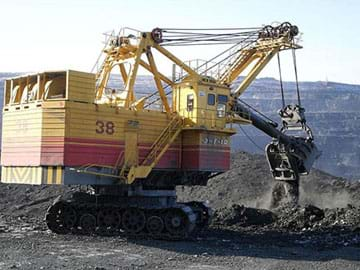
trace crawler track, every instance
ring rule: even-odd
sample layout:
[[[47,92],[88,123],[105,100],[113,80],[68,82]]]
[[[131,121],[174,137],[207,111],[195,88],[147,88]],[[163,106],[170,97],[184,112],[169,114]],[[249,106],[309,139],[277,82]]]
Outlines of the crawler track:
[[[152,238],[170,240],[177,240],[186,239],[196,231],[203,228],[208,225],[211,214],[210,209],[200,202],[180,203],[176,203],[170,207],[164,208],[160,208],[155,205],[147,207],[128,205],[116,201],[109,197],[84,194],[78,194],[72,198],[68,200],[58,197],[49,208],[45,218],[48,228],[52,231],[58,234],[83,234],[90,235],[94,234],[111,236],[118,235],[129,237]]]

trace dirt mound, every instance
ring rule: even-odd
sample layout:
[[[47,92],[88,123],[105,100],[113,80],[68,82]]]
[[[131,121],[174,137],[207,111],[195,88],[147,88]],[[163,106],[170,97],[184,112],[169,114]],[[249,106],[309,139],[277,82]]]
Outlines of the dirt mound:
[[[207,187],[180,187],[178,193],[179,199],[184,201],[199,200],[208,201],[212,207],[217,208],[229,207],[234,204],[244,205],[249,207],[269,209],[271,204],[271,195],[273,187],[275,183],[270,173],[267,162],[264,156],[260,155],[254,155],[242,152],[239,152],[232,155],[231,164],[231,169],[227,172],[220,175],[209,180]],[[355,205],[360,205],[360,181],[355,181],[351,182],[345,179],[333,176],[315,169],[307,176],[302,176],[300,182],[300,193],[299,204],[304,205],[309,204],[314,205],[320,208],[345,208],[348,204]]]
[[[62,194],[74,188],[62,186],[41,186],[0,184],[0,214],[5,217],[11,217],[15,218],[31,220],[35,220],[39,221],[43,219],[45,214],[46,210],[54,199],[61,194]]]

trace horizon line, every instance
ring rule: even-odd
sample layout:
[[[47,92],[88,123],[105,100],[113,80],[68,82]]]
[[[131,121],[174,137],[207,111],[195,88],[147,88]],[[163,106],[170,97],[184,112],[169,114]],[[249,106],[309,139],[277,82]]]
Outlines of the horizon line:
[[[94,73],[80,70],[68,69],[56,69],[58,70],[54,70],[36,71],[38,72],[30,71],[25,72],[23,71],[16,71],[18,72],[10,71],[0,71],[0,75],[5,73],[12,74],[17,74],[16,78],[22,75],[31,75],[44,72],[49,72],[60,71],[71,70],[85,72],[90,73]],[[325,80],[299,80],[299,83],[327,83],[325,84],[332,83],[336,83],[340,84],[349,85],[360,86],[360,83],[352,83],[340,81],[336,81],[328,80],[328,78]],[[266,76],[261,77],[260,75],[260,77],[256,77],[254,81],[255,81],[259,79],[270,79],[278,81],[280,81],[278,78]],[[152,75],[148,74],[139,74],[136,76],[149,77],[153,77]],[[297,81],[293,80],[283,80],[283,82],[288,83],[294,83]],[[1,79],[7,79],[14,78],[14,77],[5,77]],[[237,78],[246,77],[244,76],[240,76]],[[111,74],[114,75],[119,75],[120,77],[120,74]],[[172,76],[168,76],[169,78]]]

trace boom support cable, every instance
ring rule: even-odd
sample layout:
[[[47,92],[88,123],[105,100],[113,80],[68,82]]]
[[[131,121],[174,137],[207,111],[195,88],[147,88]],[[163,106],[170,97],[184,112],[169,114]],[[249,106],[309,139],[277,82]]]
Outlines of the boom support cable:
[[[192,29],[188,28],[154,28],[151,35],[155,42],[162,46],[181,46],[204,45],[224,45],[229,44],[231,46],[211,59],[196,67],[195,71],[200,75],[216,73],[219,78],[224,75],[225,69],[229,67],[236,60],[237,55],[241,54],[243,50],[257,42],[260,39],[271,39],[278,38],[282,36],[291,39],[298,34],[298,28],[286,22],[276,27],[269,26],[261,27],[233,28],[196,28]],[[149,101],[143,108],[148,107],[158,101],[160,97],[156,98],[152,101],[148,100],[159,93],[153,92],[144,98]],[[280,78],[281,84],[282,97],[283,105],[285,105],[284,95],[283,91],[282,78]],[[165,83],[164,89],[167,89],[170,85]],[[170,90],[164,94],[169,95],[172,91]],[[280,62],[279,64],[279,72],[281,76]],[[175,82],[184,78],[186,74],[182,78],[178,78]],[[300,95],[298,89],[298,98],[300,101]],[[223,55],[229,51],[229,55]],[[294,57],[295,66],[296,61]],[[205,68],[205,70],[200,70]]]
[[[205,70],[201,72],[201,76],[202,75],[217,66],[236,55],[237,54],[242,50],[248,47],[256,41],[255,35],[256,37],[259,33],[257,32],[251,32],[251,35],[247,36],[215,56],[199,66],[198,69],[199,69],[211,63],[215,60],[220,58],[222,56],[228,52],[232,52],[218,61],[212,65]],[[157,99],[149,103],[144,106],[146,108],[150,106],[156,102],[160,100],[160,98],[157,98]],[[157,95],[157,91],[144,98],[146,99],[150,98],[156,95]],[[179,81],[186,77],[186,75],[185,75],[180,78],[178,78],[175,82]],[[172,93],[171,89],[170,91],[166,92],[166,96]],[[163,89],[167,89],[170,85],[167,84]],[[216,45],[213,43],[209,44],[206,45]],[[240,47],[239,50],[235,48]],[[230,51],[234,50],[233,52]]]
[[[243,40],[244,38],[248,38],[250,36],[258,35],[261,28],[228,28],[190,29],[162,28],[162,35],[161,42],[163,46],[176,46],[199,45],[206,45],[229,44],[233,44]],[[254,36],[253,41],[257,40]],[[231,32],[225,32],[227,31],[233,31]]]

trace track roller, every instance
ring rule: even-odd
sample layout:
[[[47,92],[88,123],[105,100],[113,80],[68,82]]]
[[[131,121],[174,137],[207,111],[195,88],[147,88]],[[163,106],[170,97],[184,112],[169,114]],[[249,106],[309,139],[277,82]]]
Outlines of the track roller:
[[[136,208],[130,208],[125,210],[123,214],[122,219],[123,228],[127,233],[134,234],[141,232],[145,227],[146,223],[146,218],[143,210]]]
[[[47,225],[49,229],[59,234],[64,234],[69,233],[76,224],[77,220],[77,214],[75,210],[71,205],[71,204],[61,201],[56,201],[49,209],[47,213],[45,218]]]

